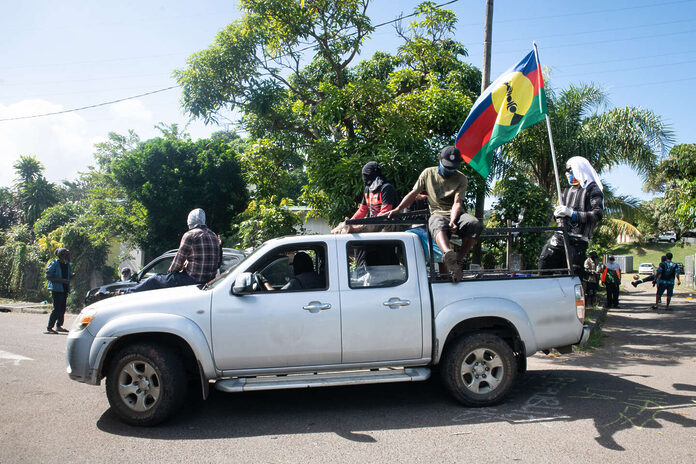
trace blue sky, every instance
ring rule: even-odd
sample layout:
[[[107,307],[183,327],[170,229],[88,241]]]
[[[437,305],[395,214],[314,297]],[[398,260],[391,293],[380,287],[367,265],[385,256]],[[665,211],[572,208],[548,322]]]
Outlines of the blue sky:
[[[175,85],[171,71],[184,66],[187,56],[208,46],[218,31],[239,16],[236,0],[87,2],[74,0],[46,1],[6,3],[0,23],[0,119],[53,112],[115,100]],[[497,0],[494,6],[492,80],[527,53],[534,39],[538,44],[542,66],[549,68],[552,86],[559,88],[584,82],[598,83],[608,92],[612,106],[639,106],[654,111],[673,127],[676,143],[693,143],[696,129],[693,115],[696,80],[696,0],[655,1],[651,0],[584,1],[580,2]],[[54,182],[72,178],[92,162],[93,144],[104,140],[109,131],[124,133],[131,128],[144,139],[158,135],[153,126],[159,122],[184,124],[194,138],[204,137],[221,128],[189,120],[179,107],[180,90],[176,89],[93,109],[42,118],[0,122],[0,186],[9,186],[13,179],[12,163],[22,154],[33,154],[46,165],[46,176]],[[481,68],[485,0],[460,0],[447,7],[458,15],[456,38],[469,49],[467,61]],[[374,0],[368,10],[374,25],[411,12],[417,0]],[[649,198],[641,191],[642,181],[629,168],[619,167],[603,176],[621,194]],[[378,50],[394,52],[399,43],[392,26],[378,28],[362,50],[365,58]]]

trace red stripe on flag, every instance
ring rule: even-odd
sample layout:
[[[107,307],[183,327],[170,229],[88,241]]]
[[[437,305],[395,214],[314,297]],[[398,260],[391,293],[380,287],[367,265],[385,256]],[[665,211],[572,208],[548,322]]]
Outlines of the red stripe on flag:
[[[466,132],[466,137],[460,137],[457,141],[455,145],[461,152],[463,160],[468,163],[490,139],[493,128],[497,117],[497,113],[494,109],[493,105],[489,105],[471,125]]]
[[[543,77],[542,77],[539,69],[538,68],[526,75],[526,77],[530,80],[533,85],[534,89],[534,96],[538,96],[540,88],[544,88]]]

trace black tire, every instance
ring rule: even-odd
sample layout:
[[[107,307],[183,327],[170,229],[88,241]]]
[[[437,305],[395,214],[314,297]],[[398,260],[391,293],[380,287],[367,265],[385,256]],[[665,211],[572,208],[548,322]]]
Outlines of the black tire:
[[[186,396],[187,384],[186,371],[180,358],[169,347],[153,344],[137,344],[122,349],[114,358],[107,373],[106,386],[107,397],[113,411],[124,423],[140,426],[151,426],[163,422],[179,411]]]
[[[670,243],[675,243],[676,240],[672,238],[670,239],[669,240]]]
[[[514,384],[517,373],[517,361],[512,350],[508,344],[499,337],[491,334],[479,333],[480,334],[465,335],[454,341],[445,354],[441,365],[442,377],[446,387],[457,400],[467,406],[481,407],[494,405],[502,401],[509,392]]]

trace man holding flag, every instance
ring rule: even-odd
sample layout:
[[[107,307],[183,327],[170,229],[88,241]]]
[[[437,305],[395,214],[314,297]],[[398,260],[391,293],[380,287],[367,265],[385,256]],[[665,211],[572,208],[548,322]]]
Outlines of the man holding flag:
[[[603,206],[602,184],[596,172],[585,158],[577,157],[571,158],[566,167],[570,185],[565,194],[561,193],[559,177],[548,112],[543,78],[536,46],[517,64],[508,70],[492,83],[475,102],[469,115],[458,133],[456,147],[461,151],[463,159],[485,179],[489,174],[495,149],[510,141],[524,129],[546,119],[548,128],[559,204],[554,213],[555,217],[568,223],[572,250],[566,255],[565,244],[556,233],[546,244],[539,259],[539,269],[558,268],[573,264],[582,273],[587,244],[594,226],[602,218]]]

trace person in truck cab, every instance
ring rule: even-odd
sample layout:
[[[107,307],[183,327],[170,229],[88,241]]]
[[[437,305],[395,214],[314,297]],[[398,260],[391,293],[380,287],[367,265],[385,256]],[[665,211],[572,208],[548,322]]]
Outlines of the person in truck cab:
[[[121,291],[121,293],[130,293],[155,289],[206,283],[214,278],[221,263],[222,251],[220,240],[218,236],[206,226],[206,216],[204,210],[197,208],[189,213],[187,220],[189,230],[183,235],[177,252],[171,264],[167,274],[154,276],[133,287]]]
[[[554,216],[558,219],[565,221],[568,228],[570,261],[575,274],[582,277],[584,272],[584,261],[589,241],[592,236],[594,228],[602,219],[604,206],[603,185],[598,175],[587,159],[576,156],[569,159],[566,165],[566,175],[569,185],[562,193],[561,204],[554,210]],[[539,257],[538,264],[538,269],[558,269],[567,267],[563,237],[561,232],[556,232],[545,244]]]
[[[454,146],[446,146],[440,151],[438,166],[427,168],[421,173],[411,192],[407,194],[398,206],[389,213],[390,217],[411,205],[418,198],[421,193],[426,193],[429,209],[431,215],[428,222],[428,227],[443,255],[442,259],[455,282],[462,279],[462,268],[461,261],[470,250],[483,228],[478,219],[464,212],[464,200],[469,179],[457,169],[462,161],[461,152]],[[449,238],[452,233],[457,234],[462,239],[462,245],[457,253],[450,249]]]

